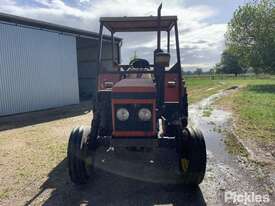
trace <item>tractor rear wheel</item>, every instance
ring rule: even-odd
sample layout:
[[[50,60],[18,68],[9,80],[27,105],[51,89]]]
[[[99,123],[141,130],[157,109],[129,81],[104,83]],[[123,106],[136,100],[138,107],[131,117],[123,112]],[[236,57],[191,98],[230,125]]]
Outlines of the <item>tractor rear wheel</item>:
[[[200,130],[193,128],[186,128],[185,130],[178,132],[180,133],[177,137],[178,142],[179,166],[183,179],[184,184],[192,186],[196,186],[200,184],[204,178],[205,174],[207,157],[206,154],[206,147],[204,137]]]
[[[75,183],[76,184],[83,184],[87,183],[90,175],[90,167],[92,163],[89,161],[88,156],[88,146],[87,142],[90,134],[90,128],[78,127],[72,130],[69,140],[67,152],[68,160],[69,175],[71,179],[71,181]]]

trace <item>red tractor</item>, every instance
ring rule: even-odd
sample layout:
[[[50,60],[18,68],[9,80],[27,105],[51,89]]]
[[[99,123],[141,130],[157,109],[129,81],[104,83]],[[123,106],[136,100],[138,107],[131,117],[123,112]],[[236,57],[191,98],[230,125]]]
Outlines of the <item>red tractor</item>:
[[[188,105],[186,89],[182,75],[178,30],[177,21],[177,16],[161,16],[161,5],[158,10],[158,16],[136,17],[100,17],[99,45],[97,79],[97,91],[93,106],[93,117],[90,128],[79,127],[74,129],[71,133],[68,146],[68,160],[69,174],[72,181],[77,184],[83,184],[87,182],[92,173],[93,163],[89,159],[95,154],[98,147],[102,146],[116,148],[120,147],[135,148],[144,148],[167,147],[176,149],[178,156],[178,163],[182,178],[182,182],[189,185],[197,185],[201,183],[204,177],[206,168],[206,148],[204,138],[201,132],[195,128],[188,127]],[[152,65],[145,59],[133,59],[127,66],[114,61],[114,34],[117,32],[157,32],[157,47],[154,52],[154,58]],[[103,66],[102,61],[103,26],[111,32],[113,60],[113,67],[111,71]],[[170,59],[170,34],[173,28],[176,48],[176,62],[173,66],[169,67]],[[167,41],[166,53],[161,48],[161,33],[166,31]]]

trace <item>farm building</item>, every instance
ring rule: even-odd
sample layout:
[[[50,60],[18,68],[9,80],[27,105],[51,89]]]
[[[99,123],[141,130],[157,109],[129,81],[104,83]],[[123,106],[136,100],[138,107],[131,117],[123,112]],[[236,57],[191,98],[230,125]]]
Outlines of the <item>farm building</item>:
[[[91,97],[96,89],[95,78],[97,63],[98,34],[92,32],[54,24],[16,16],[0,13],[0,116],[45,109],[50,108],[79,103],[80,99]],[[110,65],[112,57],[111,51],[112,45],[110,36],[103,36],[103,64]],[[114,37],[115,53],[115,60],[120,63],[120,47],[121,39]]]

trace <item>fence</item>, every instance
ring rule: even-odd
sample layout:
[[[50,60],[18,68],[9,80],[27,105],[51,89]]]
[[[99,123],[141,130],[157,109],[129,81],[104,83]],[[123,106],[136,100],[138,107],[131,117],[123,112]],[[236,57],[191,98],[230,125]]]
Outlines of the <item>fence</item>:
[[[218,80],[235,79],[260,79],[275,78],[275,76],[263,74],[257,74],[259,75],[251,74],[240,74],[236,76],[235,74],[218,74],[212,75],[208,74],[194,75],[185,75],[187,74],[183,75],[185,79],[205,79]]]

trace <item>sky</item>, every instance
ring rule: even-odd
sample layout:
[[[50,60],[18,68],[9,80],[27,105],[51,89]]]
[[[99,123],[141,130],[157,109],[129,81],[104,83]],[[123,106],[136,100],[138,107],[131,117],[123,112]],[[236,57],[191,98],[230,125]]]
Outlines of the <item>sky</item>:
[[[191,70],[199,67],[205,70],[209,69],[219,61],[222,52],[224,48],[224,35],[226,31],[227,25],[233,15],[234,10],[249,0],[166,0],[161,1],[157,0],[0,0],[0,12],[36,19],[77,28],[98,32],[99,28],[99,17],[106,16],[141,16],[156,15],[158,6],[162,1],[162,15],[178,15],[178,20],[179,36],[181,51],[181,60],[183,68],[187,70]],[[115,35],[123,38],[122,57],[123,63],[128,63],[130,58],[136,53],[138,57],[152,60],[153,51],[156,46],[156,33],[140,33],[136,34],[130,33],[118,33]],[[172,58],[175,52],[172,46]],[[166,35],[163,35],[163,44]],[[173,44],[173,35],[170,42]]]

